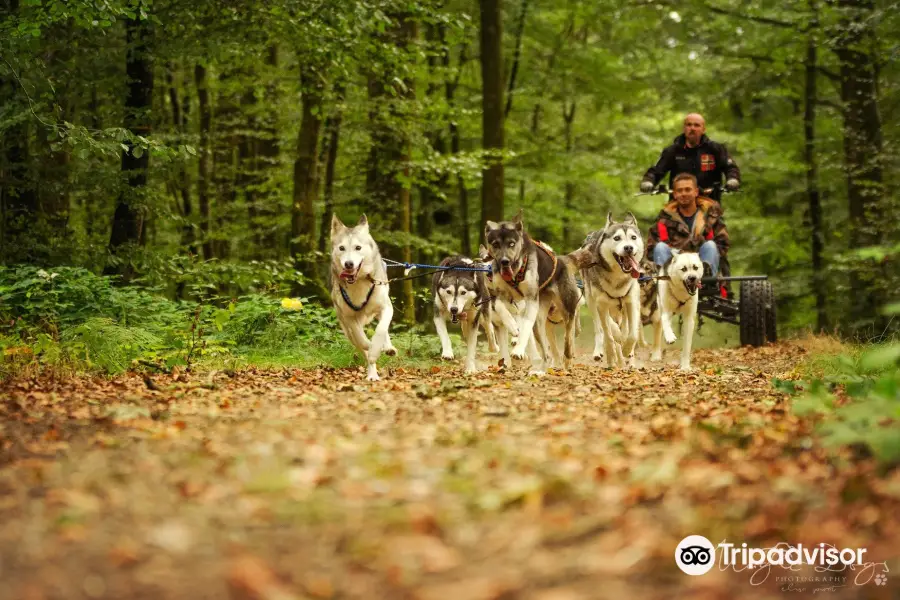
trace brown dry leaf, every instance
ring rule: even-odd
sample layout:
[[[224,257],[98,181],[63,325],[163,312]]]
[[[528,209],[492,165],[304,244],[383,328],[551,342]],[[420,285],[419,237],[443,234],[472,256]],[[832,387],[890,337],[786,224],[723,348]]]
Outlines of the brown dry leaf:
[[[229,563],[226,578],[233,595],[234,600],[300,600],[300,596],[290,590],[260,558],[247,554],[232,559]]]

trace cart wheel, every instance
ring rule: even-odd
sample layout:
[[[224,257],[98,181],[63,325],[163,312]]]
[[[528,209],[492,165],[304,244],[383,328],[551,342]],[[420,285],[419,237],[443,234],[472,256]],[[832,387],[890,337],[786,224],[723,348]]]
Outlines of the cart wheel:
[[[777,342],[777,321],[776,317],[777,313],[777,306],[774,294],[774,289],[770,282],[765,281],[767,288],[768,295],[765,315],[766,313],[766,338],[768,342]]]
[[[741,345],[750,345],[756,347],[764,345],[766,341],[766,337],[768,314],[768,307],[773,305],[770,299],[772,295],[771,285],[768,281],[756,280],[754,281],[742,281],[740,287],[739,311],[740,333],[740,339]],[[774,306],[771,314],[774,318]]]

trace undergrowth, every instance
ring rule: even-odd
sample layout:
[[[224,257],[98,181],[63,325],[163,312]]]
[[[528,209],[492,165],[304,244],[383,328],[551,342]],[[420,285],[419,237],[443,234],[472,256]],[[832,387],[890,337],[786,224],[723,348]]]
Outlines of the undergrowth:
[[[865,345],[840,345],[832,348],[832,352],[814,355],[801,366],[802,379],[793,380],[772,380],[775,387],[794,396],[792,408],[796,415],[818,419],[817,430],[823,441],[829,447],[851,447],[866,456],[874,456],[884,468],[900,466],[900,343],[894,342]]]
[[[286,298],[255,290],[236,297],[221,297],[208,288],[200,301],[173,301],[146,287],[115,285],[115,280],[78,268],[57,268],[51,272],[32,267],[0,267],[0,375],[4,378],[27,371],[82,371],[113,375],[130,369],[167,371],[177,366],[198,370],[247,366],[272,366],[297,367],[362,365],[362,359],[342,334],[332,308],[307,302],[305,298]],[[396,358],[383,357],[382,364],[426,366],[439,351],[433,338],[421,336],[421,331],[393,324],[392,338],[401,355]],[[273,286],[268,291],[282,291],[282,286]]]

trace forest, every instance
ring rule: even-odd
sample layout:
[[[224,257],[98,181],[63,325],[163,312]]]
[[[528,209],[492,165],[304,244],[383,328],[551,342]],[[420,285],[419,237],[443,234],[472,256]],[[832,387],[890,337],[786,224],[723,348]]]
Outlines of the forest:
[[[900,4],[892,0],[225,0],[0,0],[0,597],[36,600],[116,598],[590,600],[597,598],[691,598],[895,597],[900,556],[900,295]],[[527,361],[498,359],[481,337],[477,364],[463,366],[459,326],[439,341],[428,267],[451,255],[477,256],[487,224],[522,215],[528,232],[563,256],[578,250],[612,213],[619,223],[631,212],[646,238],[668,196],[639,194],[642,178],[696,112],[741,170],[740,188],[722,196],[732,276],[768,276],[764,338],[746,345],[733,324],[709,323],[696,332],[691,368],[677,367],[687,319],[659,362],[639,347],[637,368],[612,368],[591,358],[591,318],[583,307],[574,360],[536,373],[522,370]],[[363,214],[389,268],[394,355],[377,359],[380,382],[370,376],[332,302],[332,220],[354,225]],[[866,561],[822,570],[811,565],[690,572],[722,542],[758,549],[786,544],[864,550]]]
[[[648,228],[662,204],[659,196],[636,196],[641,176],[677,134],[688,111],[705,115],[710,139],[724,143],[742,171],[742,191],[723,200],[732,242],[731,260],[735,274],[767,274],[775,286],[781,330],[834,332],[859,339],[880,339],[896,329],[890,312],[897,282],[896,204],[900,92],[896,7],[886,2],[625,2],[508,1],[504,2],[298,1],[205,3],[129,1],[48,2],[5,0],[0,38],[2,257],[7,283],[23,268],[77,268],[133,284],[172,300],[212,303],[266,291],[326,302],[328,224],[333,213],[350,223],[365,212],[387,259],[432,264],[450,254],[476,252],[485,220],[507,218],[522,208],[532,236],[566,252],[577,248],[587,233],[601,227],[607,211],[632,212]],[[392,286],[399,323],[429,322],[426,278]]]

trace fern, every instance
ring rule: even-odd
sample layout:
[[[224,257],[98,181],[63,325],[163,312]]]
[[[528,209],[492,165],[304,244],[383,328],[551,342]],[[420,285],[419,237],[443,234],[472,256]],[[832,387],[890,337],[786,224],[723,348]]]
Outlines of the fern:
[[[89,368],[97,368],[110,373],[120,373],[128,369],[134,359],[161,347],[164,343],[160,337],[142,327],[132,327],[120,325],[110,318],[97,317],[88,319],[80,325],[62,332],[61,344],[64,351],[85,362]]]

